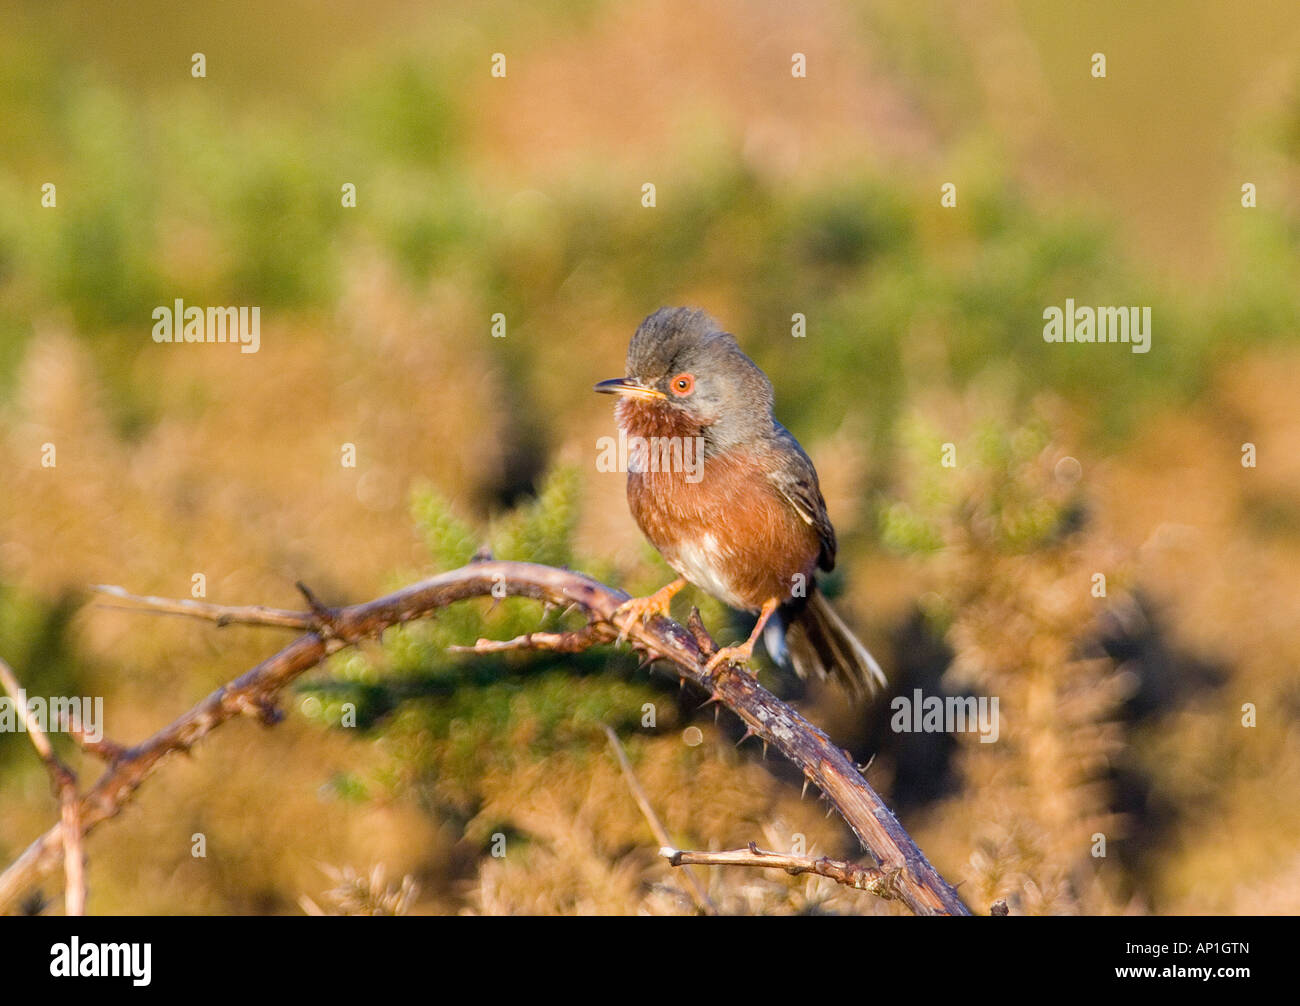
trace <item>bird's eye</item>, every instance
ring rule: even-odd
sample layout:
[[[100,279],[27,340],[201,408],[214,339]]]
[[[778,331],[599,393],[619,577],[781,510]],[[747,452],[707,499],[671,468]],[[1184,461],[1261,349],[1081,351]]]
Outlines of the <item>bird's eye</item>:
[[[690,394],[694,387],[694,378],[692,374],[688,373],[682,373],[673,378],[671,385],[671,389],[676,395],[683,396]]]

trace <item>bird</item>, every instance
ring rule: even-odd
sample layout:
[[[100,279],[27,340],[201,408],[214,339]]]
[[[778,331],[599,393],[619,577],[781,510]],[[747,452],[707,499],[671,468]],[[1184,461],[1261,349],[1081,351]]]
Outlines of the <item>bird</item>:
[[[649,596],[628,599],[613,614],[620,627],[668,613],[671,599],[689,583],[729,606],[758,615],[755,628],[743,643],[718,649],[705,664],[710,673],[727,661],[747,670],[760,635],[771,658],[802,676],[836,679],[856,698],[869,696],[886,683],[881,667],[817,588],[816,572],[833,570],[838,545],[814,465],[793,435],[774,418],[772,382],[705,310],[666,306],[644,318],[627,347],[626,376],[599,382],[594,391],[618,396],[614,416],[628,443],[626,499],[637,526],[679,576]]]

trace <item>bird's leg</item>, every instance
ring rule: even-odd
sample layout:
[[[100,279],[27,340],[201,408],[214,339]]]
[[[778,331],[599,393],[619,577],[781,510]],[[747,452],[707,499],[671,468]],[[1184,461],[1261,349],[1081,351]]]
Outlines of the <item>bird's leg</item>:
[[[712,672],[716,667],[725,662],[734,662],[743,666],[751,660],[753,649],[767,622],[780,603],[779,599],[774,597],[764,602],[756,626],[746,641],[741,645],[721,648],[715,652],[706,665],[706,671]]]
[[[610,621],[620,628],[618,642],[622,642],[633,625],[656,615],[668,615],[672,598],[686,586],[687,581],[680,577],[652,594],[644,597],[632,598],[620,605],[611,615]]]

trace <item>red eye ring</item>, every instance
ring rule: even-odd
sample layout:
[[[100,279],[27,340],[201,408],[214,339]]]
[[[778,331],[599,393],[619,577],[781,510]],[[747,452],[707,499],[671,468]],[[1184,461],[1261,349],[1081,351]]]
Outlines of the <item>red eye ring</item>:
[[[693,375],[689,373],[681,373],[672,379],[670,386],[673,393],[679,396],[684,396],[688,395],[693,391],[695,382]]]

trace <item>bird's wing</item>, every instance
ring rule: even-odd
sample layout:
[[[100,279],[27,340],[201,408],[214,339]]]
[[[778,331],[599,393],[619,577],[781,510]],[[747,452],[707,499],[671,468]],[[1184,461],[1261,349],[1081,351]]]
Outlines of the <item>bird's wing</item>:
[[[834,567],[837,547],[835,533],[828,516],[814,466],[793,435],[778,423],[774,423],[774,432],[782,462],[768,473],[770,480],[805,522],[817,530],[821,546],[818,564],[821,569],[829,571]]]

